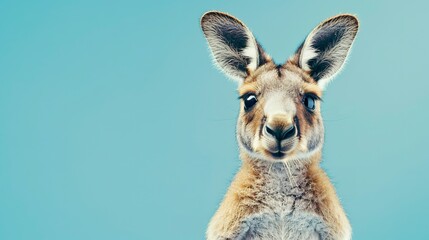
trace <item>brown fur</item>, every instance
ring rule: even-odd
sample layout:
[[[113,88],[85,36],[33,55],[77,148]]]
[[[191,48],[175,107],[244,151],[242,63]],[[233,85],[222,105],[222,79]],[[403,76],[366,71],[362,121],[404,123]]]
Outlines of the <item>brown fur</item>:
[[[241,154],[243,161],[242,166],[231,185],[223,201],[218,210],[212,219],[213,230],[220,233],[224,236],[230,236],[232,232],[236,232],[240,228],[241,222],[245,217],[258,212],[262,205],[264,207],[264,198],[261,194],[264,190],[264,185],[266,181],[266,176],[264,173],[269,170],[267,165],[261,165],[255,164],[255,160],[245,154]],[[304,167],[308,170],[305,171],[307,182],[298,183],[299,187],[306,190],[304,195],[300,196],[302,201],[308,201],[307,207],[306,211],[314,211],[322,216],[327,223],[336,233],[340,233],[345,224],[349,223],[339,202],[334,189],[329,179],[323,170],[319,167],[321,153],[317,153]]]

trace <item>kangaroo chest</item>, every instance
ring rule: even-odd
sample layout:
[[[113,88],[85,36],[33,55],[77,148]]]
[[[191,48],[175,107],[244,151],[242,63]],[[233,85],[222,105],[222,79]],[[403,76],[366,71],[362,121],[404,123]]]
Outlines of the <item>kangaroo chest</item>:
[[[314,213],[286,207],[275,209],[267,208],[246,218],[243,222],[243,228],[245,228],[245,235],[244,239],[272,240],[276,239],[281,240],[302,240],[300,239],[317,240],[328,239],[329,232],[325,223],[321,217]]]
[[[274,169],[264,179],[264,184],[262,184],[255,199],[259,205],[258,211],[253,214],[246,217],[242,223],[243,231],[243,239],[256,239],[260,240],[271,239],[285,240],[302,239],[330,239],[328,227],[322,217],[315,212],[316,206],[314,201],[314,197],[303,174],[288,175],[281,169]]]

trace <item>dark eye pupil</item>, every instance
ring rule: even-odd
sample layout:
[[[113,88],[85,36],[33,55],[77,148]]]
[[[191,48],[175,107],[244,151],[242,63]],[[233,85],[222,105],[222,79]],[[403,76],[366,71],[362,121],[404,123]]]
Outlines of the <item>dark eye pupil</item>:
[[[244,106],[245,110],[248,110],[256,104],[257,100],[256,96],[254,95],[249,95],[244,98]]]
[[[306,96],[304,99],[304,104],[306,107],[307,108],[310,110],[314,110],[315,108],[315,102],[314,98],[310,96]]]

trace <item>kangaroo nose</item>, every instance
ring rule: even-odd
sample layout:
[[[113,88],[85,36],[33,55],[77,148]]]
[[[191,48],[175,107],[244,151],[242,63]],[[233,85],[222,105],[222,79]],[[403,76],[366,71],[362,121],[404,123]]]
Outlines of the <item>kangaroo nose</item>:
[[[267,125],[265,127],[267,133],[277,139],[279,142],[283,140],[291,137],[295,135],[296,131],[296,129],[294,125],[289,126],[291,127],[285,128],[281,127],[273,128]]]

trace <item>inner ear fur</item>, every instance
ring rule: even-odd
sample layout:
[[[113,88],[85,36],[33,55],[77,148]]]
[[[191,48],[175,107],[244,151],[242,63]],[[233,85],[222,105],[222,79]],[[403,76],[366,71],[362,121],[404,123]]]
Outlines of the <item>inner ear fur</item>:
[[[251,32],[241,21],[230,15],[225,13],[215,11],[211,11],[204,14],[201,19],[201,26],[216,64],[226,75],[235,80],[241,82],[248,76],[250,72],[255,71],[258,67],[266,62],[268,58],[260,45],[256,40]]]
[[[311,31],[297,52],[298,64],[303,70],[309,72],[311,77],[316,80],[321,87],[323,89],[328,82],[341,70],[348,56],[351,47],[358,31],[359,25],[358,19],[354,16],[349,14],[344,14],[335,16],[324,21]]]

